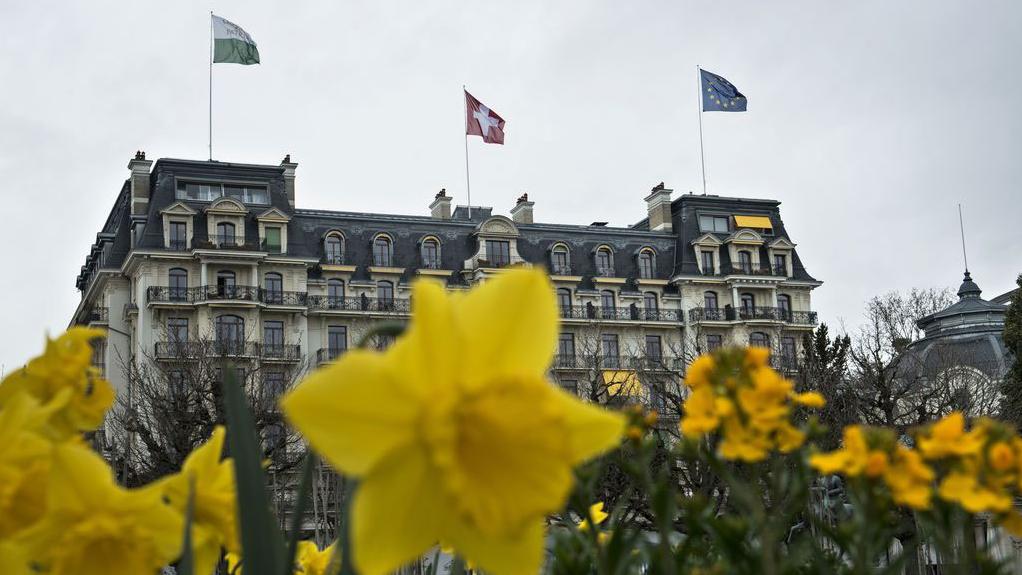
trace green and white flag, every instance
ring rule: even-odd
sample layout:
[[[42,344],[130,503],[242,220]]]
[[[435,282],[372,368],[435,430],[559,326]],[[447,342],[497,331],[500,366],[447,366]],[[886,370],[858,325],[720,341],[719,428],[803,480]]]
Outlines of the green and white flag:
[[[256,43],[247,32],[240,27],[225,19],[211,14],[212,22],[214,45],[213,63],[236,63],[244,65],[258,64],[260,61]]]

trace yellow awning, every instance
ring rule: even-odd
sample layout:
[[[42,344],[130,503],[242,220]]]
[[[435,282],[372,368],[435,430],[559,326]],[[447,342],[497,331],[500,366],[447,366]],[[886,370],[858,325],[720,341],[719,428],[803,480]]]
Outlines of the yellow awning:
[[[734,215],[736,228],[768,229],[772,229],[772,225],[770,219],[765,216]]]
[[[607,394],[609,398],[629,396],[634,397],[641,396],[644,390],[636,372],[631,370],[605,370],[602,372],[605,385],[606,383]]]

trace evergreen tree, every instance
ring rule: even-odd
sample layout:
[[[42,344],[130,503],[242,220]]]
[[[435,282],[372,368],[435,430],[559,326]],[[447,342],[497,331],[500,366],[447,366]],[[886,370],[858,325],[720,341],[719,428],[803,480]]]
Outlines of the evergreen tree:
[[[798,383],[802,391],[815,390],[823,394],[828,400],[827,405],[817,414],[821,422],[828,427],[828,433],[821,446],[826,449],[833,449],[838,446],[841,430],[846,425],[854,422],[856,410],[847,403],[855,398],[848,392],[847,381],[848,368],[847,363],[851,341],[848,335],[830,338],[828,326],[822,323],[815,331],[803,337],[803,356],[799,366]]]
[[[1003,337],[1006,347],[1013,356],[1013,364],[1004,378],[1002,385],[1002,390],[1004,398],[1004,407],[1001,412],[1003,418],[1011,421],[1022,428],[1022,273],[1017,277],[1017,283],[1019,287],[1006,314]]]

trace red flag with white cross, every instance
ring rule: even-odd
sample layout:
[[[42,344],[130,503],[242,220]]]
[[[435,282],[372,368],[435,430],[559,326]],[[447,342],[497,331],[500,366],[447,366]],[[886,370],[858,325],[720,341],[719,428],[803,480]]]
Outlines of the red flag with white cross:
[[[498,115],[480,102],[465,90],[466,104],[466,134],[481,136],[485,143],[504,144],[504,129],[505,121]]]

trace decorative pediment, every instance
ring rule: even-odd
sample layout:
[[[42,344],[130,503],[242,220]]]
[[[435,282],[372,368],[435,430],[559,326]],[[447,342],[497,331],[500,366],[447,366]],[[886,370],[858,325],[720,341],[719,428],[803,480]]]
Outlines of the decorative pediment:
[[[181,201],[177,201],[159,211],[161,214],[168,215],[193,216],[197,214],[198,212]]]
[[[716,247],[722,246],[722,241],[712,233],[706,233],[692,241],[691,245],[695,246]]]
[[[724,243],[735,243],[754,244],[761,245],[764,241],[761,235],[756,231],[749,229],[740,229],[735,232],[725,239]]]
[[[789,239],[783,237],[779,237],[767,245],[768,247],[774,249],[794,249],[796,245],[788,240]]]
[[[504,216],[493,216],[480,224],[477,228],[476,232],[478,235],[511,237],[515,238],[519,236],[519,232],[512,220]]]
[[[280,222],[285,223],[289,222],[291,218],[287,214],[276,208],[271,208],[257,216],[257,220],[261,221]]]
[[[240,202],[231,198],[220,198],[212,203],[205,211],[209,214],[234,215],[243,215],[247,214],[247,208]]]

